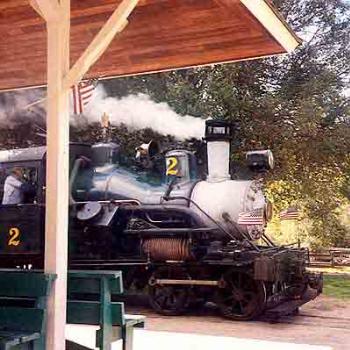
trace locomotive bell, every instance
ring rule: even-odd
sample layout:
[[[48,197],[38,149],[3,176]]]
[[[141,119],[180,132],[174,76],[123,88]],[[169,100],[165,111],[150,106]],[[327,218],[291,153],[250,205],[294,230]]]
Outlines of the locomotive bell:
[[[230,124],[224,121],[208,120],[206,122],[205,141],[206,139],[207,143],[208,171],[207,182],[218,182],[227,180],[231,180],[230,171],[230,143],[232,136],[232,128]]]
[[[146,143],[140,145],[140,146],[135,149],[136,153],[136,157],[135,155],[136,160],[138,160],[144,157],[150,158],[150,159],[157,155],[159,153],[160,149],[158,142],[151,140],[150,142],[146,144]]]
[[[160,147],[157,141],[151,140],[150,142],[146,144],[146,143],[142,144],[134,150],[136,151],[135,160],[141,165],[145,168],[151,168],[153,164],[154,157],[160,152]]]

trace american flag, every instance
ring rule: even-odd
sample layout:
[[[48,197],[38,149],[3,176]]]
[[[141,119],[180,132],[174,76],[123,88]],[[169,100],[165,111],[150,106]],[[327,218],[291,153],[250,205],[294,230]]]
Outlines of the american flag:
[[[72,91],[73,103],[74,114],[78,115],[83,113],[84,109],[84,108],[91,100],[93,96],[94,89],[96,88],[97,83],[97,79],[93,79],[89,80],[80,82],[72,87]]]
[[[264,210],[259,208],[260,209],[256,209],[246,212],[241,212],[239,215],[238,220],[238,224],[240,225],[244,225],[248,226],[253,225],[265,225]]]
[[[280,212],[280,220],[298,220],[299,218],[299,213],[298,209],[294,207],[290,207],[290,208],[284,210]]]

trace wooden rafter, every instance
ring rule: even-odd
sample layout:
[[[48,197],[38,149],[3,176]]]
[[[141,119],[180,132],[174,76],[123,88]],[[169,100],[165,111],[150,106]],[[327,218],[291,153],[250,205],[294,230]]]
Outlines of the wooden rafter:
[[[80,80],[88,70],[98,59],[103,53],[109,45],[117,33],[122,32],[128,23],[127,19],[137,5],[140,0],[123,0],[121,3],[95,37],[90,44],[71,69],[65,80],[65,88],[70,87]]]
[[[33,9],[42,17],[47,21],[57,21],[60,19],[62,12],[61,6],[58,2],[57,0],[29,0],[29,2]]]

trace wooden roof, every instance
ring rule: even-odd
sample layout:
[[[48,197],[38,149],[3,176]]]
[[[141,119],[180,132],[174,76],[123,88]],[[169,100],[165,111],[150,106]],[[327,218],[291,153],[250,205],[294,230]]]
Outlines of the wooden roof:
[[[283,53],[293,50],[298,44],[298,40],[268,0],[142,0],[129,18],[129,24],[124,31],[115,38],[105,53],[91,69],[88,75],[96,77],[122,76],[182,68],[186,67],[241,60]],[[30,6],[28,0],[0,0],[0,90],[42,85],[46,84],[46,35],[44,22]],[[121,0],[72,0],[71,57],[73,63],[78,58]]]

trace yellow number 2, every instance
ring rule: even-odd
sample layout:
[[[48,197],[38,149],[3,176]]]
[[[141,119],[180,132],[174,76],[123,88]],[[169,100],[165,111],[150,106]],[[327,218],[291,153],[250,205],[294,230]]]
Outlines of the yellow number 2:
[[[176,176],[178,174],[179,170],[177,169],[176,168],[178,164],[178,159],[175,157],[171,157],[167,159],[167,170],[166,175],[171,175]]]
[[[9,233],[10,239],[9,237],[8,246],[14,245],[12,246],[18,246],[20,243],[20,230],[17,228],[10,228]]]

